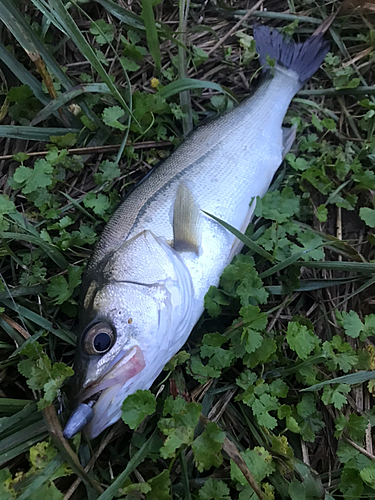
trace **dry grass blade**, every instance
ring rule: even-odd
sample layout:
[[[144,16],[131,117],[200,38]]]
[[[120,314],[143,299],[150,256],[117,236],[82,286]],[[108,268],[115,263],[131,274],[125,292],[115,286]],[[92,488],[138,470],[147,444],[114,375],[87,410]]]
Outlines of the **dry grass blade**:
[[[64,457],[72,467],[76,474],[80,476],[85,483],[90,486],[99,493],[103,493],[103,489],[98,482],[90,477],[82,467],[76,454],[70,446],[67,440],[63,436],[61,425],[57,417],[55,408],[51,405],[43,410],[44,416],[51,436],[58,449],[59,449]]]
[[[256,4],[247,11],[244,15],[225,35],[225,36],[220,39],[209,52],[209,56],[212,53],[219,47],[232,35],[237,31],[240,27],[251,15],[255,13],[255,12],[264,2],[264,0],[259,0]]]
[[[53,57],[49,53],[22,16],[12,0],[1,0],[0,3],[1,8],[0,13],[0,18],[27,53],[32,60],[40,60],[47,64],[47,65],[61,84],[67,89],[71,88],[72,84]]]
[[[255,480],[252,474],[244,460],[240,454],[235,444],[226,437],[223,444],[223,449],[228,455],[236,464],[239,468],[259,499],[260,500],[266,500],[259,486]],[[200,422],[205,426],[211,421],[202,414],[199,417]]]
[[[24,328],[11,318],[10,317],[3,313],[1,316],[9,325],[17,331],[26,339],[30,338],[30,335],[25,328]]]

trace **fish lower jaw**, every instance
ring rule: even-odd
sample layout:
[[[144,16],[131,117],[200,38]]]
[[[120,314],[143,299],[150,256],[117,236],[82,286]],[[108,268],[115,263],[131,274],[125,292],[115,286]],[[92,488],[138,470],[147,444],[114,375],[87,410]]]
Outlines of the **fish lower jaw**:
[[[126,397],[140,389],[142,390],[149,389],[157,376],[158,376],[165,365],[159,366],[157,371],[151,366],[148,370],[146,362],[146,367],[136,375],[124,384],[117,383],[103,390],[98,400],[93,408],[94,415],[91,421],[87,425],[84,430],[85,434],[88,439],[93,439],[99,435],[102,431],[116,422],[121,418],[121,410],[122,404]]]

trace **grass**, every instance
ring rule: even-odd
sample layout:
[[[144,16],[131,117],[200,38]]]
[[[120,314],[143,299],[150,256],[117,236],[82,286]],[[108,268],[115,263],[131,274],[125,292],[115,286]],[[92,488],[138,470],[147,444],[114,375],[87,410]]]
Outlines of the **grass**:
[[[331,51],[323,66],[292,103],[285,122],[297,126],[297,139],[267,195],[257,202],[256,215],[242,239],[247,247],[223,273],[219,288],[211,287],[205,298],[206,311],[183,350],[171,360],[151,389],[126,398],[122,420],[89,444],[79,435],[68,444],[60,432],[65,418],[78,324],[79,290],[83,268],[100,233],[120,199],[198,123],[231,108],[249,94],[259,75],[251,27],[258,18],[300,38],[312,33],[328,13],[326,3],[267,2],[249,18],[246,2],[236,2],[236,9],[180,1],[173,3],[133,2],[131,9],[110,0],[64,3],[59,0],[0,0],[0,17],[4,25],[1,58],[0,134],[2,138],[0,214],[1,245],[0,322],[0,464],[0,498],[106,499],[121,498],[215,500],[240,499],[369,499],[375,495],[375,455],[373,450],[375,345],[375,316],[373,312],[375,223],[374,120],[373,20],[365,8],[337,18],[330,29]],[[226,36],[241,21],[232,36]]]

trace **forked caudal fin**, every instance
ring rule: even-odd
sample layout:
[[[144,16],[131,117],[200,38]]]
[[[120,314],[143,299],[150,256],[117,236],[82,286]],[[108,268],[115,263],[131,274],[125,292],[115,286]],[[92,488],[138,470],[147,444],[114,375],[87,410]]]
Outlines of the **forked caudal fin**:
[[[276,65],[292,70],[298,75],[301,86],[315,73],[323,61],[329,50],[329,43],[324,39],[322,34],[312,36],[303,43],[297,43],[292,40],[287,41],[279,31],[263,25],[255,25],[253,31],[257,51],[264,71],[268,71],[269,67],[266,60],[267,55],[276,61]]]

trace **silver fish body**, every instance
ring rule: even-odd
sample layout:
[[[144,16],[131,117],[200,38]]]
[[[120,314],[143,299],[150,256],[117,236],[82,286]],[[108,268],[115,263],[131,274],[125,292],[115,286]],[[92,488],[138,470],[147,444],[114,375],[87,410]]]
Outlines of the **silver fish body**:
[[[303,82],[300,70],[276,64],[273,76],[266,78],[253,95],[233,111],[199,128],[161,165],[129,195],[116,211],[104,230],[87,268],[82,288],[81,333],[76,364],[79,404],[96,397],[92,419],[84,429],[91,439],[120,418],[122,401],[137,389],[148,389],[170,358],[181,348],[203,311],[204,296],[211,285],[217,285],[223,270],[242,246],[234,236],[206,213],[215,215],[241,231],[245,230],[252,216],[255,197],[264,195],[290,144],[291,134],[283,132],[282,123],[291,100]],[[259,53],[264,60],[266,47],[272,51],[264,40],[267,36],[284,51],[286,45],[278,34],[261,27]],[[327,51],[325,43],[321,38],[314,52],[319,51],[319,62],[315,61],[316,70]]]

